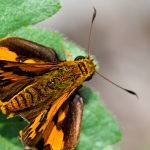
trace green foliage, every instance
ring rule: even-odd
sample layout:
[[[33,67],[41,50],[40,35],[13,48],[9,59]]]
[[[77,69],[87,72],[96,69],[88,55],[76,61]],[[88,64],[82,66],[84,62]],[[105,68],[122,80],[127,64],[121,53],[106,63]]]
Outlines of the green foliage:
[[[13,0],[15,4],[17,3],[18,5],[13,5],[11,1],[9,4],[9,0],[4,1],[6,2],[1,1],[4,8],[10,9],[12,10],[8,10],[8,14],[3,16],[0,4],[0,21],[2,28],[2,33],[0,30],[0,35],[3,36],[7,34],[7,32],[9,36],[19,36],[39,43],[52,48],[55,50],[61,60],[74,60],[75,57],[79,55],[86,55],[82,48],[64,38],[60,33],[54,32],[48,32],[44,30],[31,27],[23,27],[29,24],[33,24],[50,16],[60,8],[60,5],[57,0],[25,0],[27,1],[19,0],[21,1]],[[80,150],[109,150],[113,148],[110,145],[117,143],[121,138],[121,134],[118,126],[114,118],[107,110],[102,104],[99,97],[97,93],[86,87],[80,88],[80,93],[84,99],[84,103],[85,105],[84,109],[83,122],[81,132],[80,142],[77,149]],[[0,114],[0,150],[21,150],[24,148],[18,138],[19,130],[24,128],[27,123],[18,117],[10,119],[6,119],[6,116]],[[20,17],[18,17],[18,21],[16,24],[16,19],[10,15],[13,10],[16,10],[20,8],[20,10],[26,10],[24,14]],[[11,22],[7,27],[8,19],[12,17]],[[34,8],[28,12],[29,8]],[[29,18],[27,14],[31,14]],[[16,18],[18,15],[16,11]],[[3,21],[5,17],[5,23]],[[38,11],[38,15],[36,14]]]
[[[22,118],[18,117],[12,118],[13,119],[8,119],[2,114],[0,114],[0,150],[19,150],[23,149],[23,147],[20,141],[19,142],[18,134],[20,130],[24,128],[27,124]]]
[[[78,150],[102,150],[108,146],[109,145],[115,144],[117,142],[121,139],[121,133],[117,124],[117,123],[114,118],[106,109],[100,100],[100,99],[97,93],[93,91],[89,88],[87,87],[83,87],[79,91],[84,100],[84,105],[85,103],[83,117],[83,122],[81,131],[81,135],[80,142],[78,148]]]
[[[27,26],[33,24],[34,24],[45,19],[46,19],[54,14],[60,9],[60,5],[59,0],[0,0],[0,37],[4,37],[5,36],[9,33],[23,26]]]

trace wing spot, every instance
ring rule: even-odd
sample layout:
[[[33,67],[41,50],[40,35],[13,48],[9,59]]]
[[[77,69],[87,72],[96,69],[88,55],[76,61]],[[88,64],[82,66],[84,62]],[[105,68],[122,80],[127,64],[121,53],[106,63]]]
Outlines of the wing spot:
[[[17,54],[16,53],[9,50],[8,48],[4,47],[0,47],[0,60],[14,61],[16,62]]]

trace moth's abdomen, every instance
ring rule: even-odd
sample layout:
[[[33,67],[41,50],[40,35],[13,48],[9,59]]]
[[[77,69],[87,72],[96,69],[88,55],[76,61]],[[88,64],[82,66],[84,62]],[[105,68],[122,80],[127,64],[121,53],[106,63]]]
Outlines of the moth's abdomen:
[[[22,91],[7,102],[3,104],[1,108],[3,113],[9,115],[10,113],[14,113],[14,114],[21,110],[22,110],[31,106],[32,105],[33,105],[37,102],[38,98],[38,92],[33,87],[29,87],[31,88],[28,88]]]

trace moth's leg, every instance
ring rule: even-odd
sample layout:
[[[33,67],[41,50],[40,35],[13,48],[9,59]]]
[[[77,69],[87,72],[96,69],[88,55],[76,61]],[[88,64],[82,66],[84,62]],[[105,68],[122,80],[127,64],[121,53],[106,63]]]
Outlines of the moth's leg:
[[[82,120],[83,108],[83,101],[82,97],[77,94],[78,95],[75,95],[74,99],[70,102],[69,106],[69,110],[66,121],[65,120],[64,129],[64,134],[65,132],[64,141],[64,150],[73,149],[75,148],[78,143],[80,133],[80,129]]]
[[[27,59],[31,59],[40,60],[46,62],[53,62],[57,61],[57,55],[53,49],[51,48],[49,48],[34,42],[21,38],[17,37],[8,37],[6,38],[0,39],[0,46],[8,48],[9,51],[13,52],[17,55],[16,57],[16,61],[20,60],[21,61],[25,61]]]

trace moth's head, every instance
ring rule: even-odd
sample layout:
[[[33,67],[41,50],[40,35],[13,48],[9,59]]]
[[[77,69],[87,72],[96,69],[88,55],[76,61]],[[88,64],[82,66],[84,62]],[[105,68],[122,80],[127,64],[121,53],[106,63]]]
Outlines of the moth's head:
[[[93,61],[94,60],[89,57],[81,56],[79,56],[75,58],[75,60],[78,64],[78,66],[80,69],[82,73],[86,79],[86,80],[90,80],[95,72],[96,66]]]

